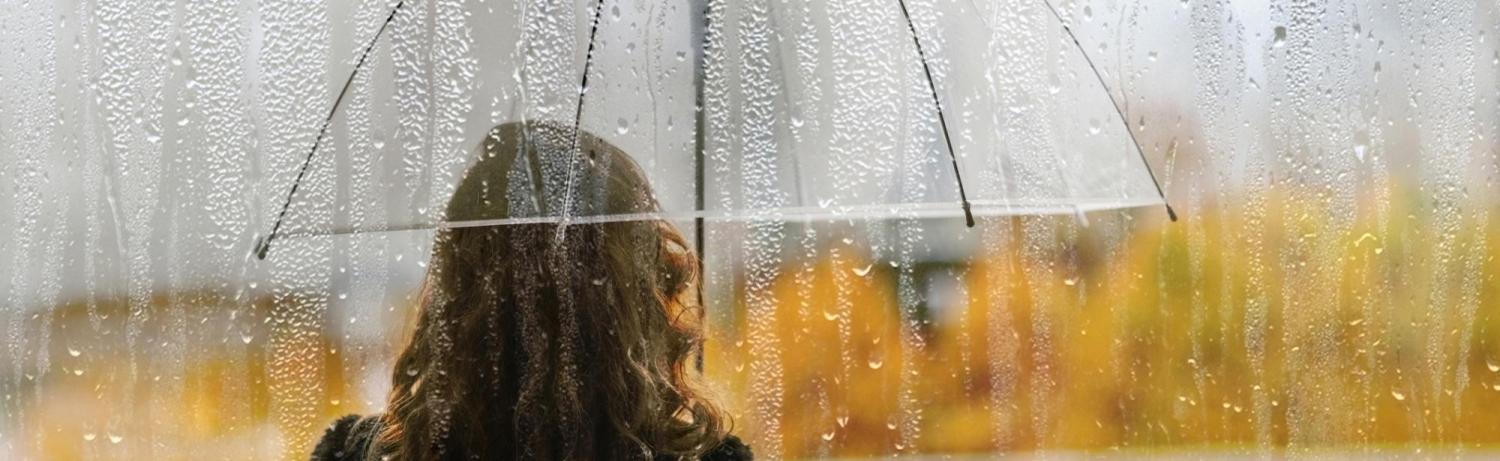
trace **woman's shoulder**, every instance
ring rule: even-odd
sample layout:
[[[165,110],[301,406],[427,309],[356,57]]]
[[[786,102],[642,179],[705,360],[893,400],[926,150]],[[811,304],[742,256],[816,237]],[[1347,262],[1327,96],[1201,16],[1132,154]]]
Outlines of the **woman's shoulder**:
[[[329,426],[315,448],[310,459],[314,461],[363,461],[367,455],[368,449],[378,430],[380,415],[363,416],[350,414],[341,418]]]
[[[377,415],[364,416],[351,414],[340,418],[328,427],[314,450],[310,459],[314,461],[365,461],[371,444],[379,430],[381,416]],[[699,457],[700,461],[753,461],[752,449],[736,436],[729,435],[716,447]]]
[[[753,461],[753,454],[750,448],[734,435],[729,435],[715,448],[706,453],[700,457],[700,461]]]

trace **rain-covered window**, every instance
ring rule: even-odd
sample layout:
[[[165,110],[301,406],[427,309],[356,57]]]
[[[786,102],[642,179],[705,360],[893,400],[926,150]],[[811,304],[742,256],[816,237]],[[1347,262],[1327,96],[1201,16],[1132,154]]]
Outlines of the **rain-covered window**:
[[[725,453],[729,434],[763,459],[881,458],[982,459],[1003,455],[1488,457],[1500,450],[1500,169],[1500,7],[1493,2],[1213,0],[347,0],[35,0],[0,2],[0,346],[0,459],[304,459],[331,436],[345,460],[454,455],[621,459]],[[364,415],[344,433],[324,432],[343,415]]]

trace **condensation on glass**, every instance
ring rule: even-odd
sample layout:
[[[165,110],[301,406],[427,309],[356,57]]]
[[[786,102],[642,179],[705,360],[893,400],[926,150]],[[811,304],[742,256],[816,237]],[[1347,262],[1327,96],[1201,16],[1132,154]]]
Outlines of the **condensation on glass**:
[[[896,0],[645,2],[603,1],[580,126],[629,154],[648,179],[661,210],[606,219],[668,219],[701,246],[709,335],[703,372],[761,459],[1077,451],[1249,455],[1284,453],[1485,455],[1500,444],[1500,217],[1492,212],[1500,198],[1500,7],[1480,2],[1060,1],[1053,4],[1079,37],[1079,51],[1042,0],[913,0],[906,2],[930,63],[978,225],[964,228],[951,164],[916,50]],[[405,5],[356,79],[290,204],[285,231],[262,262],[250,251],[277,216],[343,80],[392,5],[382,2],[168,2],[65,0],[10,4],[0,24],[0,450],[4,459],[301,458],[333,417],[381,411],[429,262],[434,227],[497,224],[446,220],[447,204],[495,126],[524,120],[573,125],[595,2],[416,0]],[[532,145],[541,154],[513,174],[548,187],[507,190],[511,213],[478,221],[588,222],[595,184],[580,179],[570,140],[540,129]],[[1182,220],[1169,224],[1127,130],[1133,131]],[[1100,86],[1081,53],[1098,65],[1107,88]]]

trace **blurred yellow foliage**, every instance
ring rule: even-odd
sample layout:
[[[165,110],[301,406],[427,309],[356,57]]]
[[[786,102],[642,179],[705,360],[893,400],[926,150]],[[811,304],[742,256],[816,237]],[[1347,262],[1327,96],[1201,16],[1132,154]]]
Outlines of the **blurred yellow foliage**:
[[[1082,228],[1068,216],[989,220],[978,229],[985,251],[955,265],[964,301],[952,311],[934,314],[900,303],[901,268],[837,241],[818,249],[816,261],[787,261],[774,278],[774,315],[756,315],[741,286],[736,311],[712,330],[707,372],[723,389],[743,431],[793,458],[876,456],[910,451],[964,453],[1024,450],[1373,450],[1382,447],[1475,447],[1500,445],[1500,264],[1500,224],[1468,220],[1446,235],[1408,202],[1364,203],[1342,224],[1283,190],[1259,208],[1220,206],[1175,224],[1143,222],[1132,215]],[[751,354],[749,332],[755,322],[772,322],[778,354]],[[757,382],[747,370],[756,366],[779,368],[779,382]],[[767,409],[754,386],[772,387],[780,406]]]

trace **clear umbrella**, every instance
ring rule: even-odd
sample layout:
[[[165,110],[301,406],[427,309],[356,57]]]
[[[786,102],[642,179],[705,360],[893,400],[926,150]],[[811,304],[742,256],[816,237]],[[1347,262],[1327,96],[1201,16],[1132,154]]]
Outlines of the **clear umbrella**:
[[[971,228],[975,216],[1073,213],[1164,204],[1164,195],[1130,129],[1124,135],[1013,140],[1001,139],[1002,125],[1054,125],[1099,134],[1103,120],[1129,121],[1058,11],[1043,1],[1077,48],[1078,71],[1097,80],[1077,79],[1066,88],[1057,80],[1046,96],[1007,90],[993,80],[1010,57],[994,55],[995,47],[961,47],[953,44],[1012,39],[976,14],[913,14],[904,0],[897,0],[887,13],[855,14],[805,5],[782,12],[757,3],[712,4],[703,18],[689,13],[668,37],[638,36],[616,7],[606,19],[603,0],[591,4],[582,64],[575,87],[565,71],[533,75],[525,57],[512,75],[522,95],[539,94],[548,102],[512,111],[513,119],[548,120],[571,126],[552,143],[524,128],[518,149],[533,153],[514,165],[517,172],[553,187],[517,188],[542,206],[485,220],[448,220],[432,206],[384,223],[353,222],[315,230],[286,224],[293,204],[344,99],[372,51],[406,2],[397,2],[362,51],[297,172],[267,236],[258,238],[254,253],[263,259],[285,224],[293,235],[462,227],[545,221],[592,222],[638,219],[817,219],[892,216],[932,218],[963,216]],[[646,213],[619,214],[567,206],[580,194],[590,194],[577,183],[582,138],[590,131],[620,145],[644,168],[661,206]],[[910,49],[864,49],[877,34],[910,34]],[[1042,97],[1067,100],[1070,113],[1047,113]],[[651,64],[667,61],[661,54],[675,54],[675,61],[651,76]],[[453,158],[454,167],[478,161],[472,154]],[[497,131],[455,138],[495,137]],[[531,51],[524,56],[558,56]],[[646,61],[645,72],[630,67]]]
[[[0,247],[10,263],[0,274],[10,285],[5,322],[11,385],[28,403],[3,409],[26,446],[61,433],[69,446],[91,439],[98,457],[120,459],[179,451],[210,455],[217,450],[167,438],[195,423],[154,417],[201,382],[223,385],[223,395],[261,394],[259,403],[223,401],[228,434],[262,433],[274,425],[279,443],[303,451],[333,411],[366,411],[378,407],[390,368],[385,351],[423,276],[432,236],[377,231],[435,227],[491,128],[522,120],[544,120],[594,133],[631,155],[653,185],[662,218],[767,221],[891,216],[955,218],[963,214],[952,158],[956,158],[974,214],[1056,213],[1160,202],[1095,81],[1059,74],[1055,88],[1018,88],[1005,79],[1028,70],[1021,59],[956,53],[959,29],[975,37],[1004,36],[982,21],[950,30],[920,2],[910,11],[933,69],[931,85],[898,4],[844,16],[821,4],[715,4],[708,10],[660,4],[521,2],[407,2],[392,20],[386,1],[333,2],[315,15],[304,5],[273,3],[252,13],[232,2],[186,2],[178,10],[121,2],[42,3],[6,21],[1,77],[14,84],[4,94],[8,162],[0,208],[15,229]],[[554,165],[542,180],[576,187],[570,195],[585,196],[588,185],[573,179],[572,142],[541,145]],[[275,239],[265,265],[248,261],[255,235],[267,233],[284,208],[282,235],[358,235]],[[133,406],[79,415],[70,406],[78,394]],[[531,219],[619,219],[631,216],[569,215],[538,206]],[[954,149],[946,149],[932,89],[942,98]],[[227,378],[192,378],[212,356]],[[30,421],[31,415],[68,415],[66,432],[51,430],[64,422]],[[1080,108],[1076,113],[1038,111],[1061,101]],[[1036,138],[1002,137],[998,128],[1039,133]],[[709,247],[730,246],[728,238],[706,238]],[[1069,54],[1078,72],[1088,71],[1078,54]],[[277,458],[275,454],[247,450],[251,459]],[[1090,133],[1098,135],[1043,137],[1040,133]],[[590,81],[579,109],[582,75]],[[835,37],[848,29],[870,36]],[[350,84],[344,79],[368,55]]]

